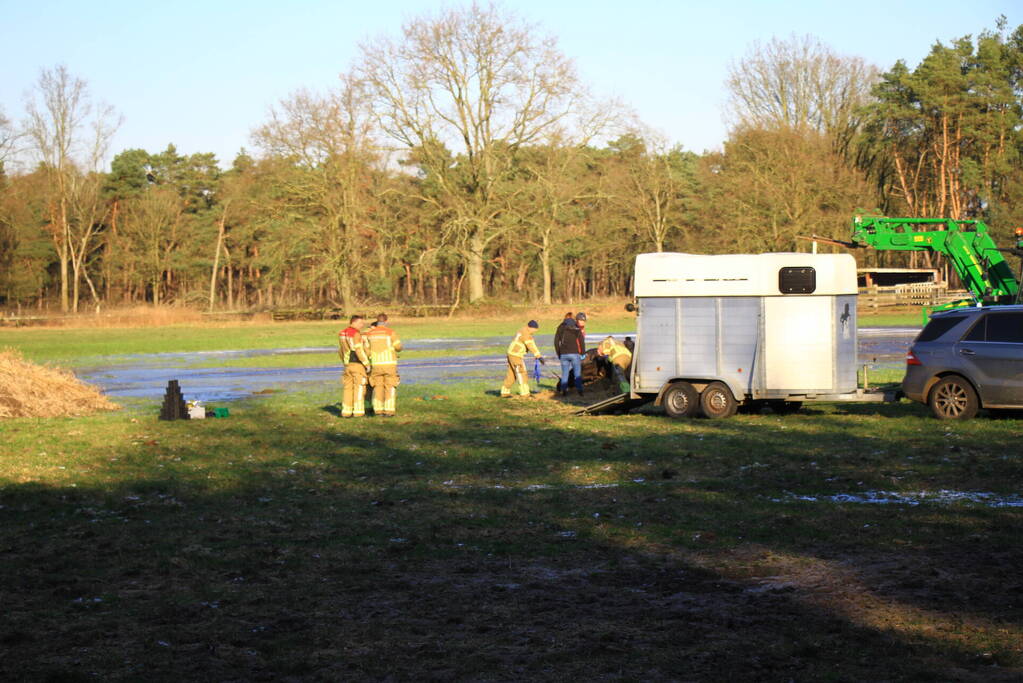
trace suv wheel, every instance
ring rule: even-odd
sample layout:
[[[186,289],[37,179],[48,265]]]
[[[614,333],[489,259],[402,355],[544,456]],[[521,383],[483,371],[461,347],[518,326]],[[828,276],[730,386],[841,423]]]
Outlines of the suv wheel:
[[[960,376],[950,376],[942,379],[933,387],[928,397],[928,404],[932,411],[933,415],[939,419],[970,419],[976,415],[979,407],[979,403],[977,395],[970,383]]]

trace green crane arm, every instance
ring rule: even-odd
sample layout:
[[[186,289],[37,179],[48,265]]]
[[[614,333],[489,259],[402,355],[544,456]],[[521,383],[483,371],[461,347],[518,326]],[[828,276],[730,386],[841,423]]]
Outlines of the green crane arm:
[[[868,247],[883,250],[930,251],[945,255],[976,302],[1001,303],[1014,303],[1020,288],[1020,283],[988,232],[988,227],[982,221],[927,218],[857,217],[853,220],[851,246]],[[1006,250],[1017,254],[1020,245],[1015,249]]]

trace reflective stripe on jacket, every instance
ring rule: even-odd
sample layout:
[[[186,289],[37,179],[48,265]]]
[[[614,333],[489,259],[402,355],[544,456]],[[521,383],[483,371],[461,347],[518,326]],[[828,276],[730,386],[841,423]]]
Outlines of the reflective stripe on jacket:
[[[507,355],[520,358],[524,356],[528,349],[536,358],[541,356],[533,338],[532,328],[527,326],[518,331],[508,348]]]
[[[350,326],[339,333],[339,356],[345,364],[357,362],[369,367],[370,362],[366,352],[364,340],[362,334],[355,328]]]
[[[371,363],[375,366],[396,365],[397,361],[397,352],[402,351],[402,343],[395,332],[390,328],[382,324],[378,324],[370,329],[364,336],[365,342],[368,349]]]
[[[631,353],[624,345],[617,342],[614,338],[609,336],[602,341],[598,346],[598,351],[602,354],[608,356],[611,362],[615,363],[617,358],[621,356],[631,362]]]

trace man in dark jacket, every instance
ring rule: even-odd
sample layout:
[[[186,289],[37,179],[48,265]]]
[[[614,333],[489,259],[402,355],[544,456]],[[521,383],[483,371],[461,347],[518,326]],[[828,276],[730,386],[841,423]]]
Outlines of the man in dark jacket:
[[[561,322],[556,330],[554,340],[554,345],[556,351],[561,339],[566,322],[574,317],[572,311],[565,314],[564,318]]]
[[[555,350],[561,362],[562,380],[559,385],[559,390],[563,395],[567,394],[569,383],[569,373],[574,372],[574,383],[579,395],[583,396],[583,386],[581,362],[582,356],[585,352],[585,339],[582,331],[574,318],[566,317],[559,328],[556,337]]]

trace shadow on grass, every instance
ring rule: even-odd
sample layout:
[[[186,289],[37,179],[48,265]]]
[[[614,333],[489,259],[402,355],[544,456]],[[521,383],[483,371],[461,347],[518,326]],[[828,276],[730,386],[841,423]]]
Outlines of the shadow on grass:
[[[849,415],[770,417],[681,424],[646,415],[556,423],[548,407],[525,401],[501,421],[472,398],[439,405],[423,404],[418,420],[339,422],[322,409],[301,412],[256,405],[246,415],[206,425],[156,424],[153,445],[113,446],[96,464],[104,480],[70,487],[10,483],[0,491],[0,576],[6,615],[0,638],[6,650],[0,669],[7,679],[99,674],[102,678],[367,679],[798,679],[945,678],[956,669],[978,676],[1021,664],[1011,640],[1019,631],[1021,609],[1009,570],[1019,566],[1020,514],[1005,510],[866,507],[775,503],[771,498],[799,488],[871,484],[893,465]],[[941,437],[917,434],[912,423],[899,439],[930,467],[948,467]],[[987,435],[990,448],[1008,447],[1017,436],[1007,431]],[[830,453],[827,472],[808,467]],[[993,478],[1008,473],[985,460]]]
[[[332,404],[321,406],[320,410],[321,410],[335,417],[341,417],[341,408],[340,404],[336,403]]]

